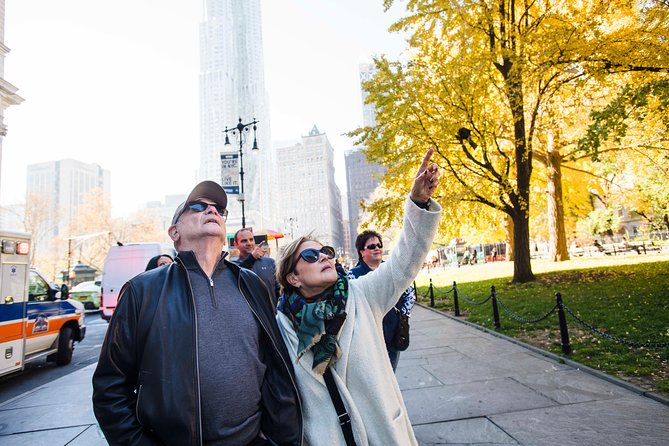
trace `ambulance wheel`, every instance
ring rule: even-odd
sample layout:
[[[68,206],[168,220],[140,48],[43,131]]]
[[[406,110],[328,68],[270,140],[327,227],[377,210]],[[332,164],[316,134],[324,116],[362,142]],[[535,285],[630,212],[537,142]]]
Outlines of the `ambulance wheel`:
[[[74,335],[73,331],[71,327],[63,327],[60,332],[59,340],[58,345],[58,351],[56,355],[56,364],[59,366],[63,366],[68,364],[71,362],[74,349]]]

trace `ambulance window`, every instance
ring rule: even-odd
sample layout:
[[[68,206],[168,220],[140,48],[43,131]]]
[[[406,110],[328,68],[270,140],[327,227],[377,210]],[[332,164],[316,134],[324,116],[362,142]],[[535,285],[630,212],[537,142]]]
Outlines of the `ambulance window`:
[[[47,283],[39,276],[36,274],[32,273],[30,274],[29,295],[29,301],[43,301],[47,300],[49,287]]]

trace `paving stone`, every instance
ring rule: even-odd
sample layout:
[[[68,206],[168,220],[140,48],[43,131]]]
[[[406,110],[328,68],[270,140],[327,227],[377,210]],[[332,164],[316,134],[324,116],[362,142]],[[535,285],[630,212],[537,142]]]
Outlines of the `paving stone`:
[[[395,373],[399,386],[402,391],[410,389],[442,386],[443,384],[431,374],[422,367],[420,366],[415,366],[413,367],[399,367]],[[402,358],[400,358],[400,363],[402,362]]]
[[[490,445],[513,445],[518,444],[515,440],[485,417],[477,418],[414,426],[414,432],[420,445],[435,445],[474,444],[479,445],[483,444]]]
[[[454,350],[448,346],[426,347],[418,346],[420,345],[411,344],[408,350],[401,353],[401,358],[405,359],[414,358],[419,358],[428,359],[434,356],[455,355],[459,356],[464,357],[461,353]]]
[[[90,426],[75,439],[70,443],[66,446],[109,446],[105,439],[104,435],[97,425]]]
[[[412,424],[421,424],[439,422],[483,416],[490,414],[553,406],[555,402],[508,378],[499,379],[416,389],[410,389],[403,391],[403,396]]]
[[[0,444],[3,446],[53,446],[68,445],[74,439],[78,437],[81,433],[87,429],[87,426],[80,426],[78,427],[62,428],[33,432],[27,432],[9,435],[0,435]],[[101,446],[108,444],[105,442],[100,444]],[[94,443],[90,446],[97,445],[97,443]],[[84,443],[79,444],[84,445]]]
[[[508,371],[491,365],[471,360],[466,358],[455,360],[445,360],[435,364],[431,363],[423,367],[438,379],[445,384],[453,384],[466,383],[480,381],[486,381],[498,378],[502,378],[509,375]]]
[[[544,446],[554,445],[569,446],[619,446],[665,446],[669,444],[669,407],[646,398],[636,396],[634,397],[557,406],[514,413],[510,411],[488,417],[496,424],[523,445]]]
[[[617,386],[579,370],[561,370],[556,373],[549,373],[518,375],[513,378],[523,384],[561,404],[570,404],[596,400],[603,400],[625,396],[635,396],[633,392]]]
[[[59,404],[37,405],[30,407],[26,407],[0,411],[0,435],[4,435],[32,431],[53,429],[95,424],[96,420],[93,414],[92,404],[89,400],[85,405],[63,402],[61,397]]]

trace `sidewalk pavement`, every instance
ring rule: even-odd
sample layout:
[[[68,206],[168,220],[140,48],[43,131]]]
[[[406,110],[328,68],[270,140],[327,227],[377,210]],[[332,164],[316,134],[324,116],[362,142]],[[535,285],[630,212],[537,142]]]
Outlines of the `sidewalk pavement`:
[[[521,445],[626,445],[669,446],[669,405],[640,394],[638,389],[609,376],[590,371],[570,362],[564,363],[535,349],[477,328],[425,307],[416,307],[411,318],[411,347],[401,355],[397,376],[420,445],[450,444]],[[43,445],[96,446],[106,444],[93,415],[91,405],[91,378],[94,364],[17,397],[0,406],[0,446]]]

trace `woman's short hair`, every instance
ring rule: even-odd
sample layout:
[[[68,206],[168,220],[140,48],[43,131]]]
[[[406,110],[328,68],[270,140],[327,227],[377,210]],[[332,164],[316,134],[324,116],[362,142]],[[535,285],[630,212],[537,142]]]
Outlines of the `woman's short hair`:
[[[379,242],[383,243],[381,235],[377,232],[373,230],[365,230],[358,235],[355,242],[355,246],[359,257],[359,262],[362,261],[362,257],[361,253],[365,248],[368,240],[374,237],[378,238]]]
[[[296,265],[299,259],[298,250],[303,243],[309,241],[313,241],[320,244],[320,242],[310,234],[307,234],[296,239],[283,248],[279,259],[276,271],[276,278],[281,287],[281,293],[290,293],[297,290],[287,281],[287,276],[294,271]]]

